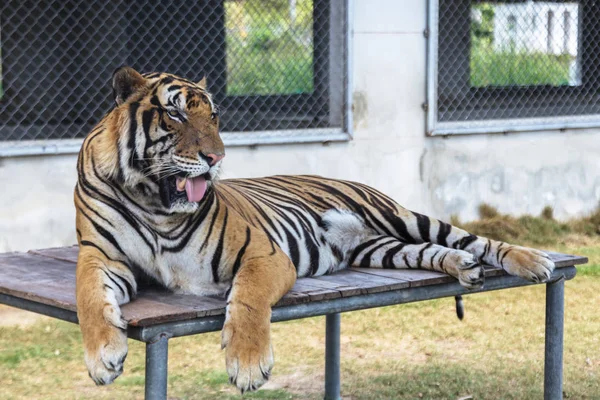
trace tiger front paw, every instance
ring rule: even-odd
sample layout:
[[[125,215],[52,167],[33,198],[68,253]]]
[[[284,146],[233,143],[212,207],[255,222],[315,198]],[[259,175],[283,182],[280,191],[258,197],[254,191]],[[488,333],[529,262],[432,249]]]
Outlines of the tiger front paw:
[[[226,367],[230,383],[235,384],[242,394],[247,391],[254,391],[261,387],[269,378],[274,362],[272,348],[270,341],[270,309],[267,316],[258,317],[250,310],[242,311],[243,316],[233,308],[227,311],[228,316],[222,331],[222,348],[226,348]]]
[[[464,287],[468,289],[475,289],[483,287],[485,279],[484,268],[479,262],[473,255],[469,254],[470,257],[464,257],[458,265],[458,277],[460,284]]]
[[[459,280],[459,283],[464,287],[468,289],[474,289],[481,288],[484,284],[485,277],[484,273],[484,269],[475,256],[465,251],[459,250],[452,250],[448,255],[445,260],[448,264],[446,267],[447,272]]]
[[[123,371],[123,365],[127,355],[128,351],[126,328],[127,324],[120,319],[120,314],[113,316],[109,320],[97,318],[95,322],[90,318],[80,318],[80,322],[84,341],[84,357],[90,378],[98,385],[106,385],[112,383]]]
[[[517,276],[536,283],[545,282],[550,278],[555,267],[555,265],[548,255],[538,250],[519,246],[512,246],[504,252],[501,252],[499,256],[501,267],[510,274]]]

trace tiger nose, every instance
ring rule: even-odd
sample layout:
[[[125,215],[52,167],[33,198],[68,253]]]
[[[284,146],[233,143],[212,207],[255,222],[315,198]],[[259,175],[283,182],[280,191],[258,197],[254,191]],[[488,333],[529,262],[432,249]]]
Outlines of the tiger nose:
[[[208,154],[205,156],[211,160],[210,165],[213,166],[225,157],[225,154],[220,155],[214,154],[210,153],[212,154]]]

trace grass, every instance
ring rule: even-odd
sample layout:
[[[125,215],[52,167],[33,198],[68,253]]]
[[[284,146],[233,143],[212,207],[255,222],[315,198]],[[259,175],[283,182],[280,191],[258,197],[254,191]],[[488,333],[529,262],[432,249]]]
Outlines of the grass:
[[[544,314],[545,287],[538,286],[469,295],[465,297],[466,317],[462,322],[456,319],[453,299],[443,299],[343,314],[342,322],[342,393],[345,399],[456,399],[467,395],[477,399],[534,399],[543,397]],[[487,205],[481,207],[482,220],[461,224],[475,233],[487,232],[491,235],[504,235],[519,242],[535,241],[538,247],[589,256],[589,266],[579,267],[578,277],[566,283],[564,371],[565,399],[600,399],[600,315],[596,308],[600,301],[600,236],[596,232],[599,212],[573,221],[557,222],[548,208],[542,216],[506,217]],[[14,325],[0,326],[0,399],[142,399],[144,383],[144,345],[132,340],[124,374],[111,386],[97,388],[88,377],[84,366],[80,333],[76,325],[41,317],[35,323],[19,327]],[[324,317],[274,324],[272,328],[276,365],[270,382],[264,389],[244,397],[250,399],[321,399],[323,394],[322,386],[324,366]],[[233,399],[241,397],[228,383],[218,332],[199,336],[172,339],[169,353],[169,398],[174,399]],[[507,220],[495,230],[490,221]],[[25,316],[25,311],[13,311],[18,315]]]
[[[471,49],[470,68],[471,73],[470,80],[471,87],[548,85],[557,86],[570,85],[570,65],[574,58],[569,55],[556,55],[540,53],[531,53],[504,51],[495,52],[491,45],[476,41]]]

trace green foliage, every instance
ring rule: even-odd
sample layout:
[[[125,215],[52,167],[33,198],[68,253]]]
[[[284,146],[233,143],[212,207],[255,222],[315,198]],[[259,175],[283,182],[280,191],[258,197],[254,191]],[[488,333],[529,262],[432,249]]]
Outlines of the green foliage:
[[[490,43],[493,37],[494,23],[494,14],[495,12],[494,5],[487,3],[477,4],[472,6],[472,9],[476,12],[480,13],[481,17],[481,20],[472,20],[471,27],[472,37],[477,41],[483,41]]]
[[[248,1],[225,1],[226,14],[227,78],[227,95],[256,95],[310,93],[313,89],[313,73],[312,0],[296,0],[295,19],[291,18],[288,0]]]

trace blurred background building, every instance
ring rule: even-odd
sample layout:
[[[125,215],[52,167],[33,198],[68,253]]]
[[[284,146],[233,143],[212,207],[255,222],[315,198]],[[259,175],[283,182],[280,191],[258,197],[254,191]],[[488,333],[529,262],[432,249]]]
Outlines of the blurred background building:
[[[76,155],[83,137],[112,106],[110,79],[113,69],[125,63],[143,71],[167,71],[198,81],[204,74],[221,110],[223,135],[227,148],[223,177],[244,177],[277,174],[316,174],[364,182],[385,192],[410,209],[444,219],[456,214],[464,220],[477,218],[477,205],[486,201],[508,214],[537,213],[547,204],[555,208],[555,215],[562,218],[589,212],[600,202],[600,11],[593,0],[567,2],[438,0],[249,0],[159,1],[5,0],[0,5],[0,183],[0,252],[75,243],[72,191],[76,180]]]

